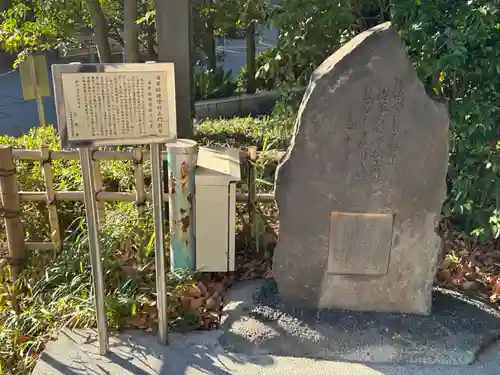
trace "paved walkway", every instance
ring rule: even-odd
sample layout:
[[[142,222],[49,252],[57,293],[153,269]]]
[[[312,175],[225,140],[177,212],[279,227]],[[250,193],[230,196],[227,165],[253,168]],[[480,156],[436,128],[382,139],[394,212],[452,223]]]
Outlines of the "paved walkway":
[[[256,334],[252,339],[250,331],[242,332],[239,337],[232,337],[233,343],[241,339],[251,339],[256,345],[246,350],[239,350],[237,355],[233,349],[224,350],[222,346],[224,336],[231,331],[234,336],[239,334],[234,329],[236,322],[245,320],[250,310],[249,300],[255,301],[256,294],[251,291],[266,284],[266,280],[255,280],[238,284],[229,290],[225,298],[226,302],[220,330],[207,332],[192,332],[187,334],[173,333],[169,334],[169,345],[165,347],[158,344],[156,335],[138,331],[130,331],[112,335],[110,339],[110,354],[106,356],[99,356],[98,340],[97,333],[91,329],[74,331],[63,330],[56,341],[50,342],[42,355],[33,375],[76,375],[85,374],[102,375],[106,374],[171,375],[219,374],[223,375],[240,374],[280,374],[380,375],[500,375],[500,342],[496,336],[492,336],[479,350],[474,350],[471,360],[472,365],[380,365],[381,359],[368,364],[355,363],[352,357],[343,361],[339,357],[331,356],[332,360],[311,359],[317,352],[312,351],[304,355],[308,358],[264,354],[263,335]],[[448,340],[454,340],[458,343],[467,341],[471,337],[466,334],[451,334],[446,336]],[[331,340],[349,345],[349,341],[336,335]],[[484,320],[480,315],[471,313],[471,319]],[[451,363],[435,357],[433,363]],[[425,345],[415,343],[417,349],[424,349]],[[293,337],[286,335],[291,342]],[[422,336],[433,336],[429,333]]]
[[[227,375],[238,374],[247,375],[254,374],[281,375],[285,374],[366,375],[498,375],[500,371],[500,346],[495,345],[479,356],[478,360],[474,365],[462,366],[419,366],[369,365],[353,363],[261,355],[254,356],[228,353],[224,353],[216,343],[220,332],[200,332],[187,335],[171,334],[169,348],[158,345],[155,336],[137,331],[122,334],[111,338],[111,354],[102,358],[98,353],[97,334],[92,330],[83,330],[78,332],[62,331],[58,340],[49,344],[32,375],[70,375],[91,374],[95,375],[114,374],[126,375],[130,374],[147,375],[184,375],[215,374]]]

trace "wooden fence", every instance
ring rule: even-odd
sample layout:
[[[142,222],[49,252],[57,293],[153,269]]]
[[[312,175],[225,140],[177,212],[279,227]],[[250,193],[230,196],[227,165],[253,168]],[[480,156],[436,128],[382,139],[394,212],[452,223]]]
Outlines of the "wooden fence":
[[[26,250],[38,249],[58,251],[63,244],[56,205],[56,201],[84,201],[84,191],[59,191],[54,188],[52,165],[52,160],[79,160],[79,152],[68,150],[56,151],[44,146],[39,150],[33,150],[13,149],[7,146],[0,145],[0,188],[3,207],[0,207],[0,217],[4,217],[7,235],[7,242],[0,243],[0,253],[8,252],[9,261],[14,265],[26,260]],[[98,201],[101,218],[104,213],[104,202],[114,202],[118,201],[135,203],[139,217],[143,216],[145,202],[151,201],[151,194],[146,191],[143,163],[150,158],[150,153],[137,146],[130,151],[112,151],[94,150],[93,158],[96,186],[96,200]],[[51,234],[51,242],[25,242],[20,201],[45,201],[47,205]],[[256,208],[255,204],[259,202],[270,202],[274,200],[273,194],[269,193],[263,194],[257,194],[256,163],[257,159],[264,156],[254,147],[249,147],[248,150],[240,150],[240,157],[242,167],[246,169],[248,194],[241,193],[237,194],[237,201],[246,203],[251,224],[255,219]],[[100,161],[132,161],[134,170],[135,191],[127,192],[117,192],[105,191],[101,174]],[[42,169],[46,191],[18,191],[18,185],[15,164],[16,160],[27,161],[39,161]],[[266,158],[277,160],[283,156],[282,152],[272,151],[264,153]],[[168,193],[163,193],[163,200],[168,203]],[[161,154],[162,160],[166,160],[166,151]]]

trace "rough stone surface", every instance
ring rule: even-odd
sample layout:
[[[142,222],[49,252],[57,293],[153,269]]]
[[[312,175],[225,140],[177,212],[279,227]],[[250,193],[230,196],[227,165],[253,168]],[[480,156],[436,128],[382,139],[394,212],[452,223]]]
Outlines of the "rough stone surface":
[[[224,324],[224,333],[218,341],[226,351],[258,355],[289,356],[371,363],[413,364],[430,365],[468,365],[474,363],[477,356],[500,336],[500,313],[495,309],[451,291],[436,289],[433,294],[434,305],[432,315],[399,314],[391,313],[335,311],[330,309],[289,309],[282,304],[274,280],[268,280],[262,283],[250,283],[240,288],[239,295],[233,303],[236,307]]]
[[[360,34],[325,61],[313,74],[300,108],[292,143],[277,171],[276,186],[276,200],[280,215],[280,234],[274,258],[274,272],[283,301],[293,306],[428,314],[431,307],[431,290],[440,244],[435,228],[445,194],[445,178],[447,169],[449,121],[446,108],[432,101],[413,70],[402,43],[388,22]],[[349,217],[356,214],[360,225],[349,223]]]

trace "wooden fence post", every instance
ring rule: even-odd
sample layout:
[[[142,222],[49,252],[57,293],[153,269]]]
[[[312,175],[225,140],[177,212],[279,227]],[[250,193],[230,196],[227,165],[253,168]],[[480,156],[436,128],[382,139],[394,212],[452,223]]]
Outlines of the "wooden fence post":
[[[144,215],[146,202],[146,191],[145,187],[144,178],[143,157],[142,148],[136,146],[133,150],[133,162],[135,182],[136,198],[135,203],[138,215],[138,223],[137,227],[140,240],[138,252],[138,257],[141,265],[145,258],[145,245],[146,241],[144,238],[145,233],[143,229],[145,223],[145,219]]]
[[[251,231],[251,240],[255,240],[257,236],[256,219],[256,209],[255,205],[256,201],[256,167],[255,163],[257,159],[257,148],[253,146],[248,147],[248,207],[249,219]]]
[[[51,233],[51,239],[54,245],[54,259],[62,246],[62,243],[58,216],[56,202],[51,161],[51,151],[48,147],[43,145],[41,148],[41,166],[46,187],[46,193],[48,213]]]
[[[7,241],[9,253],[9,260],[12,266],[12,273],[14,282],[18,277],[22,263],[26,260],[25,239],[25,235],[21,219],[20,199],[19,198],[15,166],[13,158],[12,147],[0,144],[0,185],[1,199],[3,207],[0,211],[0,216],[4,216],[7,237]]]
[[[95,188],[96,194],[105,190],[102,178],[101,168],[100,161],[94,158],[94,154],[97,149],[92,152],[93,163],[94,167],[95,181]],[[101,201],[98,201],[97,206],[98,206],[99,226],[101,229],[105,219],[105,202]]]

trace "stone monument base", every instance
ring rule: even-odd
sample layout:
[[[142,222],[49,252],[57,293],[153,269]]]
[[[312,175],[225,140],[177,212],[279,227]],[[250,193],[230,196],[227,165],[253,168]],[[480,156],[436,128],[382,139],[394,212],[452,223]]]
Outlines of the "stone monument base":
[[[458,293],[437,288],[433,293],[433,308],[430,316],[402,314],[337,311],[326,309],[289,309],[282,305],[275,281],[270,279],[246,282],[237,285],[230,290],[227,303],[224,333],[218,343],[227,351],[251,354],[258,354],[378,363],[407,364],[433,364],[456,365],[472,364],[479,352],[500,337],[500,312],[481,302],[470,300]]]

